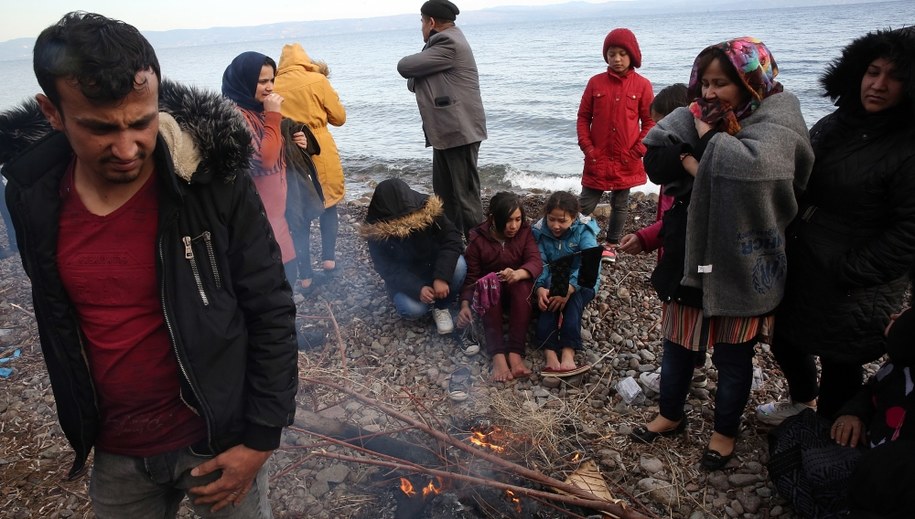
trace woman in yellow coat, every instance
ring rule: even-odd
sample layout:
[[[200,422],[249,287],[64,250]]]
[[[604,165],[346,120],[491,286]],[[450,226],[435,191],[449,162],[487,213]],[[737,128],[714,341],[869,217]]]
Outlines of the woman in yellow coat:
[[[318,219],[321,234],[323,268],[325,275],[333,274],[336,268],[335,249],[338,227],[338,216],[336,206],[344,197],[344,177],[339,155],[334,139],[328,129],[328,124],[339,126],[345,124],[346,114],[345,109],[327,77],[330,71],[324,62],[313,62],[301,45],[296,43],[283,45],[274,88],[286,100],[281,108],[283,116],[308,125],[318,142],[321,152],[312,157],[318,173],[318,178],[323,191],[325,210]],[[299,288],[307,292],[311,287],[313,276],[309,246],[311,222],[307,221],[298,229],[293,230],[299,273]]]

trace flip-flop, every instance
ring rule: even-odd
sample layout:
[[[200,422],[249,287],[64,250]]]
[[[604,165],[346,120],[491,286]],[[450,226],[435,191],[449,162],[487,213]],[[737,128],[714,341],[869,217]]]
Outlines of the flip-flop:
[[[570,377],[582,374],[589,371],[592,367],[589,365],[582,365],[573,369],[565,370],[546,367],[541,370],[541,374],[545,377],[552,377],[561,378]]]
[[[467,400],[472,382],[472,374],[469,366],[460,366],[452,372],[448,387],[449,397],[452,401],[461,402]]]

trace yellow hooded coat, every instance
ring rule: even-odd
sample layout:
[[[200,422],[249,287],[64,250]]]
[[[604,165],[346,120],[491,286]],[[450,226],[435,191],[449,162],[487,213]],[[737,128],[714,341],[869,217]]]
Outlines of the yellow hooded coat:
[[[332,207],[344,198],[344,177],[339,155],[334,139],[328,129],[328,123],[337,126],[342,126],[346,119],[346,113],[338,95],[327,78],[327,65],[314,63],[299,43],[283,45],[275,82],[275,91],[285,99],[281,107],[283,116],[308,125],[314,134],[320,146],[320,154],[312,156],[325,199],[325,207]]]

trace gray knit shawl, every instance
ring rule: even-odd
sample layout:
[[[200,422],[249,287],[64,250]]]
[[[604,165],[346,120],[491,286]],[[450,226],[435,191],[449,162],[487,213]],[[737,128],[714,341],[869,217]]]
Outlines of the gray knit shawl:
[[[703,311],[705,316],[747,317],[764,315],[773,311],[783,297],[787,270],[785,251],[785,229],[797,213],[796,197],[805,187],[815,160],[797,97],[784,91],[766,98],[753,114],[741,121],[743,129],[734,136],[721,132],[712,137],[702,157],[692,190],[687,223],[686,253],[682,285],[699,288],[703,293]],[[646,146],[664,146],[683,142],[695,146],[699,141],[692,114],[684,107],[669,114],[643,139]]]

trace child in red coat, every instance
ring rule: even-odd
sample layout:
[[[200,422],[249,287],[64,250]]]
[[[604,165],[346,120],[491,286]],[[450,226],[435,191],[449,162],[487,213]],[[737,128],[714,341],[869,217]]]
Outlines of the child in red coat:
[[[618,28],[611,31],[604,40],[603,55],[609,69],[590,79],[583,94],[578,113],[577,128],[579,146],[585,155],[580,202],[582,215],[592,214],[605,190],[612,192],[612,211],[605,240],[603,260],[613,262],[616,258],[615,248],[618,244],[627,215],[630,188],[644,184],[648,180],[641,160],[646,150],[642,140],[654,124],[650,116],[650,106],[653,99],[652,83],[635,71],[641,64],[641,53],[635,35],[628,29]]]

